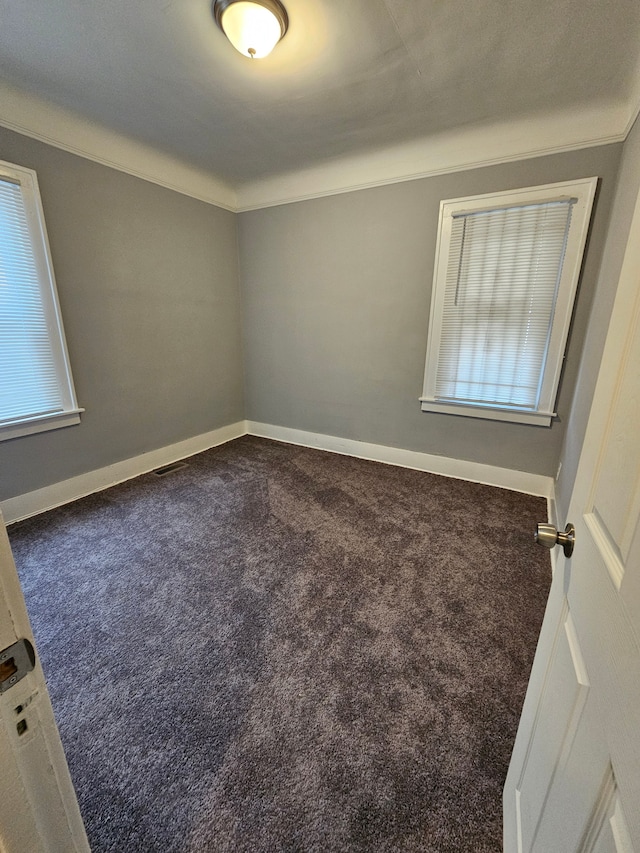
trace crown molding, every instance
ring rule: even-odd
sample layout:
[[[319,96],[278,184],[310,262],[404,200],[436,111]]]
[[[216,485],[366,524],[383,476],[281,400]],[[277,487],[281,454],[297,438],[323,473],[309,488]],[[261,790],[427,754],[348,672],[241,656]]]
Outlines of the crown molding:
[[[629,134],[640,114],[640,58],[633,77],[631,87],[631,93],[629,99],[629,116],[627,124],[625,137]]]
[[[581,110],[566,110],[491,124],[471,126],[372,152],[327,161],[303,170],[269,177],[233,188],[214,175],[87,120],[68,110],[53,105],[34,95],[26,93],[0,82],[0,125],[63,150],[236,213],[460,171],[624,141],[637,118],[640,107],[640,72],[635,76],[629,100]]]
[[[3,82],[0,85],[0,125],[17,132],[63,150],[180,193],[234,212],[238,209],[235,191],[210,172],[190,166],[180,160],[83,118],[69,110],[53,105],[34,95],[22,91]]]
[[[629,104],[621,102],[583,110],[571,110],[480,126],[476,125],[359,156],[330,161],[299,172],[280,175],[243,185],[237,189],[238,211],[242,212],[315,198],[454,172],[624,141],[628,133]]]

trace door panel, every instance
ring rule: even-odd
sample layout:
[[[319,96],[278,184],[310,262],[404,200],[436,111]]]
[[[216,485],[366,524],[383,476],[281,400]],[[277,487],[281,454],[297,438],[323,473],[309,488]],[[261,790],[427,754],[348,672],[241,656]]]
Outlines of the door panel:
[[[622,807],[612,768],[609,765],[598,803],[580,849],[587,853],[634,853],[627,824]]]
[[[530,853],[535,849],[539,825],[547,799],[559,766],[568,756],[589,693],[589,683],[568,608],[565,602],[558,627],[543,690],[540,700],[526,758],[516,790],[518,809],[518,834],[522,853]]]
[[[559,557],[505,790],[505,853],[640,853],[640,500],[640,195],[634,217],[567,520],[576,524],[576,543],[572,559]]]
[[[602,438],[601,453],[594,473],[591,496],[585,508],[586,523],[618,588],[621,584],[640,513],[640,454],[637,430],[640,422],[640,384],[638,377],[640,362],[640,335],[637,328],[631,328],[629,345],[623,353],[621,368],[611,404],[610,415]]]

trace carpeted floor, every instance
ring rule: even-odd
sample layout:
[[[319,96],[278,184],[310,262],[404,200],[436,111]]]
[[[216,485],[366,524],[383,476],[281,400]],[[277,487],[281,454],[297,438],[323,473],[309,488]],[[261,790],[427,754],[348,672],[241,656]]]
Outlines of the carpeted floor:
[[[498,853],[501,849],[501,793],[550,582],[549,555],[533,545],[534,523],[547,517],[544,499],[250,437],[190,458],[188,467],[163,478],[150,474],[12,527],[9,534],[93,853],[196,853],[337,853],[341,851],[419,851],[429,853]]]

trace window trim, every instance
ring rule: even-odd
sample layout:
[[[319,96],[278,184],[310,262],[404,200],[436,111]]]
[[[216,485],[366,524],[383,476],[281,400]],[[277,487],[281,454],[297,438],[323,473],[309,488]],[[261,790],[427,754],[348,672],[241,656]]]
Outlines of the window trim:
[[[556,414],[554,409],[573,309],[583,258],[598,178],[592,177],[575,180],[441,201],[434,268],[423,394],[420,398],[422,411],[434,412],[486,419],[549,426]],[[453,216],[515,206],[559,201],[575,199],[551,330],[548,350],[537,410],[496,405],[440,400],[434,395],[441,337],[441,320],[443,311]]]
[[[57,291],[43,209],[36,172],[21,166],[0,160],[0,179],[20,185],[24,201],[25,213],[32,242],[33,256],[38,275],[41,297],[47,323],[62,404],[62,410],[54,412],[15,418],[0,423],[0,441],[77,424],[84,409],[78,406],[72,375]]]

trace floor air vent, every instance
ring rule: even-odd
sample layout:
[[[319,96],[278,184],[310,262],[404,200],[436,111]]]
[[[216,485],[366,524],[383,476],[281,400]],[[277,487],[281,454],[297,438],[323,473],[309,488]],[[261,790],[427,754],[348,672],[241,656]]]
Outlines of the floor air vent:
[[[178,461],[167,465],[154,470],[152,473],[159,477],[163,477],[173,473],[187,467],[187,462]]]

